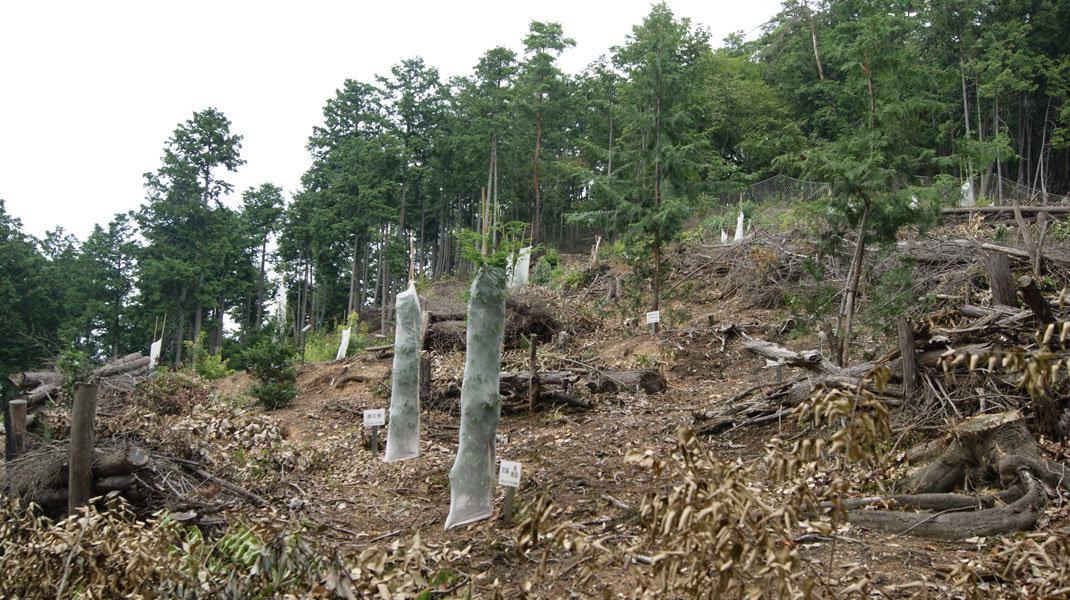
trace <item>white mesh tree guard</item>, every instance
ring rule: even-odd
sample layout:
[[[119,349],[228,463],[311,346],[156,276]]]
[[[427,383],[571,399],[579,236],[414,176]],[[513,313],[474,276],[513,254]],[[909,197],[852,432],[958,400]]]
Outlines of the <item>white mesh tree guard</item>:
[[[504,269],[484,266],[479,269],[471,286],[467,313],[466,358],[461,394],[461,421],[458,454],[449,475],[450,479],[451,503],[445,526],[447,528],[489,518],[493,512],[491,500],[496,451],[495,438],[500,415],[499,374],[505,315],[505,289],[506,275]]]
[[[162,347],[162,338],[154,342],[150,346],[150,357],[149,370],[152,371],[157,367]]]
[[[419,457],[419,392],[421,313],[415,285],[410,281],[408,288],[396,297],[396,327],[392,376],[392,382],[386,450],[384,458],[386,462]]]
[[[351,328],[346,328],[342,333],[340,344],[336,356],[336,360],[341,360],[347,355],[351,332]]]
[[[530,267],[531,247],[526,247],[521,249],[515,263],[515,268],[512,264],[507,268],[508,280],[508,288],[510,292],[515,292],[528,284]]]

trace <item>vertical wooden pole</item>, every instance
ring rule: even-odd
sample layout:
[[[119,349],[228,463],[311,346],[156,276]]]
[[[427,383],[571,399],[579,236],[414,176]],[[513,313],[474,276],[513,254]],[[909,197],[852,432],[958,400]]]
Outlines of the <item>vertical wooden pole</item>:
[[[511,521],[513,516],[515,499],[516,488],[506,486],[505,496],[504,519],[507,523]]]
[[[13,400],[9,402],[9,409],[11,413],[12,429],[9,434],[13,435],[14,449],[17,456],[23,455],[26,450],[26,436],[27,404],[27,400]]]
[[[900,314],[897,321],[898,329],[898,336],[900,347],[905,403],[909,406],[915,399],[919,386],[914,337],[910,321],[906,315]]]
[[[97,394],[97,386],[93,384],[79,383],[75,387],[72,411],[72,418],[70,444],[68,514],[75,514],[78,507],[87,504],[92,494],[92,476],[91,472],[94,442],[94,425]]]
[[[379,426],[371,426],[371,441],[372,457],[373,459],[377,458],[378,454],[378,438]]]
[[[426,401],[430,399],[431,383],[431,362],[429,358],[425,357],[421,357],[420,362],[419,385],[419,396],[421,401]]]
[[[986,257],[986,265],[989,282],[992,294],[992,304],[996,304],[1017,307],[1017,295],[1012,277],[1009,259],[1006,254],[996,251],[988,251]]]
[[[536,334],[531,334],[530,341],[529,366],[530,371],[529,394],[528,400],[529,412],[534,412],[536,402],[539,392],[538,368],[536,357],[536,352],[538,337]]]

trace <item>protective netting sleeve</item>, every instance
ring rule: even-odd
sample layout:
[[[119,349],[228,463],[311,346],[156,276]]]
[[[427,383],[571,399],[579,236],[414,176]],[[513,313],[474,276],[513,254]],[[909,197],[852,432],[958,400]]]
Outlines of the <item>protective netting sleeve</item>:
[[[340,360],[345,358],[347,353],[351,334],[351,328],[347,328],[342,333],[339,348],[336,354],[336,360]]]
[[[410,282],[408,289],[396,297],[396,327],[392,376],[392,383],[385,461],[391,461],[419,457],[419,391],[421,311],[414,285]]]
[[[511,269],[509,276],[509,291],[515,292],[527,285],[529,277],[529,272],[531,253],[531,247],[526,247],[521,249],[514,268]]]
[[[451,503],[445,526],[447,528],[487,518],[492,514],[492,488],[495,465],[495,437],[500,414],[499,374],[505,315],[505,289],[506,275],[503,268],[481,267],[471,285],[467,316],[466,359],[461,394],[461,418],[458,454],[449,475],[450,479]]]
[[[162,346],[162,338],[154,342],[150,345],[150,359],[149,370],[151,371],[155,369],[159,362]]]

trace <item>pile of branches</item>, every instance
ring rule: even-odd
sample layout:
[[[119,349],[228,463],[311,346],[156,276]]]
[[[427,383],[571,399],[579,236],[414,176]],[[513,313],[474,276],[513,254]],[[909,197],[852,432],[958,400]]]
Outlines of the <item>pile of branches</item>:
[[[1012,284],[1005,262],[1001,278],[999,264],[988,265],[994,303],[991,307],[969,304],[931,314],[914,324],[904,315],[899,316],[899,347],[876,360],[844,367],[832,363],[816,350],[797,352],[767,341],[745,338],[742,346],[770,364],[803,373],[783,381],[755,386],[731,398],[723,409],[694,414],[704,434],[720,434],[744,426],[782,420],[804,413],[807,406],[833,392],[850,404],[863,394],[879,399],[883,408],[898,408],[899,430],[905,433],[950,422],[957,423],[941,444],[922,446],[908,454],[917,462],[932,460],[900,480],[901,495],[855,499],[836,505],[848,508],[851,522],[898,533],[957,539],[1031,529],[1049,500],[1041,483],[1056,489],[1070,490],[1070,469],[1058,462],[1043,458],[1035,439],[1036,434],[1057,442],[1070,437],[1070,376],[1070,323],[1063,307],[1066,290],[1056,300],[1044,296],[1033,277],[1025,275]],[[956,493],[960,489],[989,485],[1000,491],[979,497]],[[872,509],[873,505],[937,511],[924,513]],[[871,377],[880,370],[888,376]]]

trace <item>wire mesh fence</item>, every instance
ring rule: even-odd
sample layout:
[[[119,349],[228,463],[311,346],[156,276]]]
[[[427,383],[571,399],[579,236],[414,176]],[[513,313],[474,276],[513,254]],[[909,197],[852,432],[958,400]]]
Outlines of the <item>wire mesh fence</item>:
[[[770,204],[796,202],[811,202],[833,193],[829,183],[798,179],[782,174],[778,174],[730,193],[723,194],[716,199],[714,208],[694,214],[686,223],[686,228],[693,228],[702,224],[717,207],[731,206],[737,202],[759,204]],[[977,177],[962,184],[953,201],[959,205],[1009,205],[1016,200],[1023,205],[1040,204],[1046,205],[1059,204],[1070,204],[1070,196],[1048,193],[1044,187],[1035,185],[1024,185],[1007,178],[1001,178],[993,175]],[[932,186],[935,182],[934,177],[899,175],[893,181],[889,193],[913,186]]]

